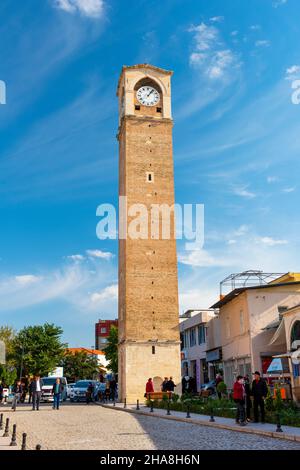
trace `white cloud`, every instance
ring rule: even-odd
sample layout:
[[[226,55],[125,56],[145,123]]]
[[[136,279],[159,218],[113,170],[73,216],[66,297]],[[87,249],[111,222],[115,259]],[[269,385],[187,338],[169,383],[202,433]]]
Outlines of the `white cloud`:
[[[111,252],[105,252],[95,249],[97,250],[87,250],[86,252],[88,256],[94,258],[98,258],[102,259],[109,260],[114,256]]]
[[[269,47],[271,44],[272,43],[268,40],[258,40],[255,42],[255,46],[258,47]]]
[[[250,26],[250,30],[254,31],[262,29],[261,28],[261,26],[257,24],[252,25]]]
[[[30,274],[26,274],[28,275],[23,275],[15,276],[15,280],[16,280],[18,284],[22,285],[26,285],[38,282],[41,278],[37,276]]]
[[[245,235],[249,232],[250,228],[248,225],[247,225],[244,224],[237,228],[233,233],[233,236],[237,237],[241,237]]]
[[[94,293],[91,296],[91,301],[94,303],[99,303],[99,301],[101,301],[109,299],[117,299],[118,297],[118,284],[114,284],[104,288],[102,291]]]
[[[278,8],[280,6],[287,4],[288,0],[274,0],[272,4],[272,5],[274,8]]]
[[[278,177],[274,176],[268,176],[267,178],[267,182],[270,184],[278,181],[279,179]]]
[[[98,18],[103,15],[104,7],[104,0],[54,0],[54,6],[69,13],[79,13],[85,16],[93,18]]]
[[[261,244],[272,247],[273,246],[280,245],[284,245],[288,244],[288,241],[286,240],[275,239],[271,237],[265,236],[267,237],[260,237],[256,238],[256,243]]]
[[[236,30],[235,30],[231,32],[231,36],[236,36],[240,33]]]
[[[244,187],[235,187],[233,190],[234,194],[238,196],[250,199],[252,199],[256,197],[256,194],[248,190],[246,186],[242,186]]]
[[[69,259],[73,261],[78,262],[82,261],[86,258],[83,255],[79,254],[75,254],[73,255],[67,256],[67,259]]]
[[[289,188],[284,188],[282,191],[282,192],[287,193],[291,193],[295,191],[296,189],[296,187],[287,187]]]
[[[213,16],[215,17],[211,17],[210,20],[211,22],[215,23],[219,23],[224,21],[224,16]]]
[[[292,81],[300,77],[300,65],[294,65],[286,69],[286,74],[285,79],[288,80],[292,80]]]
[[[178,259],[180,263],[187,265],[201,267],[227,266],[231,265],[231,261],[218,256],[214,257],[205,250],[196,250],[194,251],[187,251],[178,255]]]
[[[104,286],[115,284],[116,274],[116,267],[110,263],[105,266],[105,269],[101,263],[91,265],[88,259],[86,263],[66,263],[54,270],[41,272],[41,275],[28,274],[19,276],[0,275],[0,313],[11,311],[21,311],[26,308],[44,304],[48,305],[52,302],[61,302],[79,315],[86,315],[98,311],[100,302],[105,311],[113,312],[117,312],[117,305],[115,291]],[[92,298],[92,292],[98,293],[98,298]]]
[[[231,78],[231,73],[233,69],[239,67],[238,58],[236,54],[223,43],[218,27],[207,25],[203,22],[197,26],[193,26],[188,30],[194,34],[195,49],[190,55],[190,65],[199,68],[203,73],[207,77],[212,80],[228,78]]]

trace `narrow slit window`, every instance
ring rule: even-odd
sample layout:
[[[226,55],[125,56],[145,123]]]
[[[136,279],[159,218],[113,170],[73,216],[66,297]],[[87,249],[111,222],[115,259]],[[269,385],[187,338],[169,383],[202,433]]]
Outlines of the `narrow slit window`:
[[[150,183],[152,183],[154,180],[154,173],[152,172],[147,172],[146,175],[146,181]]]
[[[135,110],[140,110],[140,105],[135,105]]]
[[[152,346],[152,354],[155,354],[155,346]]]

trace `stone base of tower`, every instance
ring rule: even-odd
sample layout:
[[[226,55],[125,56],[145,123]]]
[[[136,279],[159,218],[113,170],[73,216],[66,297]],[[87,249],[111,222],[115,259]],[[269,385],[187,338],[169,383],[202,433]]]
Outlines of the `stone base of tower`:
[[[144,399],[146,381],[151,377],[153,379],[155,391],[161,391],[160,386],[164,378],[172,376],[174,381],[177,386],[175,392],[181,394],[181,366],[180,343],[163,342],[149,343],[127,342],[119,345],[119,400],[123,402],[126,397],[127,403],[135,403],[138,398],[142,404]]]

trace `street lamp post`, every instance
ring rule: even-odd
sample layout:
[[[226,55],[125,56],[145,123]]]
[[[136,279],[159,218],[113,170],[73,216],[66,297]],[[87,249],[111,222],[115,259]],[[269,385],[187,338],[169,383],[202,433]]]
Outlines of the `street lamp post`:
[[[20,369],[20,376],[19,378],[21,382],[23,370],[24,354],[24,343],[23,341],[22,346],[21,362]]]

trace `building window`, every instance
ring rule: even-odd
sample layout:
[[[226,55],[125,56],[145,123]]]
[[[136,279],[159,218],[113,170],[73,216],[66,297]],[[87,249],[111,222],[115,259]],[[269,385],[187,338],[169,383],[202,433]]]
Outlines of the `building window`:
[[[205,325],[199,325],[198,328],[198,344],[200,345],[205,343],[206,341]]]
[[[239,318],[240,322],[240,333],[243,334],[245,330],[244,319],[244,314],[243,310],[240,310]]]
[[[100,338],[100,343],[104,344],[107,343],[107,338]]]
[[[146,180],[147,182],[151,182],[151,184],[154,180],[154,176],[153,172],[147,172],[146,175]]]
[[[107,332],[106,328],[101,328],[100,332],[102,333],[106,333]]]
[[[152,346],[152,354],[155,354],[155,346]]]
[[[161,113],[162,112],[162,108],[161,107],[157,107],[156,109],[157,113]]]
[[[135,110],[140,110],[140,105],[135,105]]]
[[[225,330],[226,338],[230,338],[231,333],[230,330],[230,319],[228,316],[226,319],[225,326]]]
[[[190,347],[192,347],[196,345],[196,328],[191,328],[190,331]]]

